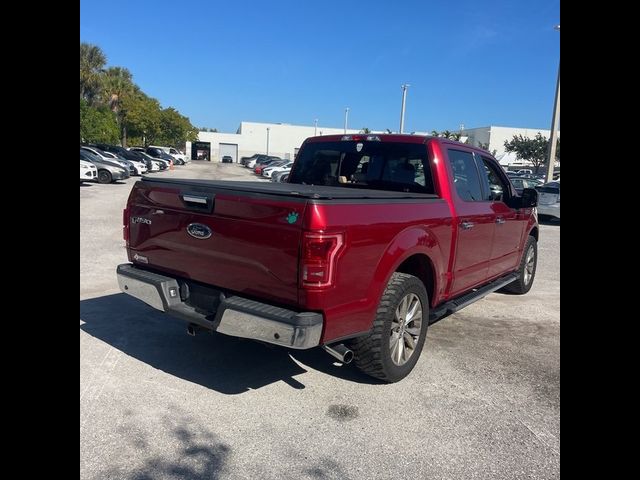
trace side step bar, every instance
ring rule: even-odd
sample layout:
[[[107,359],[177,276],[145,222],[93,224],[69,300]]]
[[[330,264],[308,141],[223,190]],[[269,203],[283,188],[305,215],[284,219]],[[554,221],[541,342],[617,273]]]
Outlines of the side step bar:
[[[431,310],[429,317],[429,325],[447,316],[452,314],[465,307],[483,298],[489,294],[496,291],[514,281],[518,278],[518,273],[515,272],[499,278],[490,283],[461,296],[446,302]]]

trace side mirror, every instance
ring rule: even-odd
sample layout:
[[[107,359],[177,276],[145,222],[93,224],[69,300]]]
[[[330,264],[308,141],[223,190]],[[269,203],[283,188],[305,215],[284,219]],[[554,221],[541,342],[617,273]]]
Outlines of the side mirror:
[[[536,207],[538,203],[538,191],[532,188],[524,188],[521,195],[521,201],[520,208],[529,208]]]

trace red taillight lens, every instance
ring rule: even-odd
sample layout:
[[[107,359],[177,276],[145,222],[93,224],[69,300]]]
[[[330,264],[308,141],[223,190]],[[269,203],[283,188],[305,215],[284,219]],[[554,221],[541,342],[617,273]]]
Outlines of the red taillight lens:
[[[126,207],[123,211],[123,238],[127,244],[128,247],[129,237],[129,211]]]
[[[327,234],[305,233],[303,239],[303,244],[301,261],[302,283],[304,287],[323,287],[332,286],[334,279],[334,273],[336,258],[343,244],[343,234]]]

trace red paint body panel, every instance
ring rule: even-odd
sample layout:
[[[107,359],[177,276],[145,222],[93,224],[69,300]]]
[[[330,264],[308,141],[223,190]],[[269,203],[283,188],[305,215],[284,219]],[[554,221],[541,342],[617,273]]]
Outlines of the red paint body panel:
[[[384,142],[422,143],[427,151],[437,198],[421,197],[409,199],[379,200],[355,200],[300,198],[271,195],[252,195],[228,190],[215,192],[215,210],[211,213],[188,211],[180,198],[181,184],[168,187],[138,181],[132,191],[127,208],[130,216],[153,219],[152,224],[132,223],[129,229],[129,260],[136,252],[146,256],[151,267],[261,300],[297,309],[322,312],[325,318],[322,343],[370,330],[381,295],[391,276],[404,261],[414,255],[424,255],[429,263],[434,286],[430,302],[432,307],[488,281],[516,269],[528,234],[538,223],[533,209],[514,210],[501,202],[464,202],[457,196],[447,154],[447,147],[478,152],[487,157],[487,152],[442,139],[409,135],[376,135]],[[323,288],[302,287],[300,262],[302,239],[305,232],[343,235],[344,242],[336,258],[333,285]],[[186,234],[187,225],[196,222],[209,227],[216,233],[205,242]],[[311,137],[302,144],[340,141],[342,135]],[[471,220],[476,226],[470,230],[462,230],[459,224]],[[299,215],[294,223],[288,223],[287,216],[292,213]],[[496,228],[498,216],[506,221]]]

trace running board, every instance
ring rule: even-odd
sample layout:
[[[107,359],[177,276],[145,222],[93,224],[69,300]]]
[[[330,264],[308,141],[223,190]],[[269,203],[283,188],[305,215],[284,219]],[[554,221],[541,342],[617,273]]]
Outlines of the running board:
[[[465,307],[483,298],[489,294],[496,291],[514,281],[518,278],[518,273],[515,272],[499,278],[490,283],[452,300],[446,302],[431,310],[429,317],[429,325],[447,316],[452,314]]]

